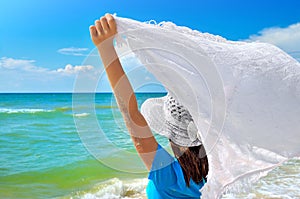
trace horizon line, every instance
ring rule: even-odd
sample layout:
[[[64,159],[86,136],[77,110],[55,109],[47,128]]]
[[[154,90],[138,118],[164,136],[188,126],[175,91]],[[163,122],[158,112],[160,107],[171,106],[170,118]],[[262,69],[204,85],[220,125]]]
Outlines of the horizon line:
[[[0,94],[113,94],[113,92],[59,92],[55,91],[57,92],[0,92]],[[160,91],[146,91],[148,92],[142,91],[144,92],[138,91],[140,92],[133,92],[136,93],[167,93],[167,91],[162,92]]]

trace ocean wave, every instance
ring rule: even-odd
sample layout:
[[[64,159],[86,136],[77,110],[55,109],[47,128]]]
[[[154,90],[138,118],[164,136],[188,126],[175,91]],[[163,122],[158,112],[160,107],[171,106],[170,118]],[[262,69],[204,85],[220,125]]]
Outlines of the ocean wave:
[[[52,112],[53,110],[42,109],[38,109],[22,108],[18,109],[17,107],[17,109],[5,108],[0,108],[0,113],[6,113],[10,114],[19,113],[33,113],[48,112]]]
[[[54,111],[61,112],[71,111],[72,109],[72,107],[58,107],[54,109]]]
[[[73,115],[76,117],[85,117],[89,115],[89,113],[78,113]]]
[[[47,112],[66,112],[74,110],[90,110],[90,107],[86,106],[83,106],[79,107],[57,107],[53,109],[49,110],[51,109],[33,108],[0,108],[0,113],[12,114],[23,113],[27,113],[27,114]],[[94,107],[97,109],[109,109],[118,108],[115,106],[97,105]],[[79,117],[87,116],[89,114],[87,113],[80,113],[78,114],[74,114],[74,116]]]
[[[96,103],[95,108],[98,109],[114,109],[119,107],[115,105],[97,105]]]
[[[83,106],[85,105],[80,106],[68,107],[69,106],[61,107],[57,107],[53,110],[56,111],[61,112],[65,112],[75,110],[91,110],[91,108],[100,109],[111,109],[118,108],[117,106],[111,105],[104,105],[94,104],[96,105]]]
[[[73,196],[66,197],[64,198],[81,199],[135,199],[139,198],[142,199],[146,198],[146,196],[145,189],[148,182],[147,178],[134,179],[125,181],[123,181],[117,178],[113,178],[95,185],[92,189],[85,191],[75,193]]]

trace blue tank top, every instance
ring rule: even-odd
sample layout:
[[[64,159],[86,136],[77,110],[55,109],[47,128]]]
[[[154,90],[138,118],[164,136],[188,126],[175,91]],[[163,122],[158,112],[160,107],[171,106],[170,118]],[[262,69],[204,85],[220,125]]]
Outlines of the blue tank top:
[[[187,187],[182,169],[177,159],[173,157],[165,150],[159,145],[158,146],[155,157],[153,161],[151,170],[148,177],[149,181],[146,190],[147,195],[148,199],[194,199],[198,199],[202,196],[200,190],[203,186],[205,182],[204,180],[197,185],[191,178],[190,181],[190,187]]]

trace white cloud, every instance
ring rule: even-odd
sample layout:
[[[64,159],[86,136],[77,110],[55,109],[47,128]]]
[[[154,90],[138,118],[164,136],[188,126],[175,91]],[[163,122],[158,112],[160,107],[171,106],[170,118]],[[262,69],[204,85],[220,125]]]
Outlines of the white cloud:
[[[65,67],[56,69],[52,69],[41,67],[35,65],[35,60],[18,59],[3,57],[0,60],[0,92],[69,92],[73,90],[74,83],[76,79],[76,75],[80,72],[84,78],[92,80],[98,77],[97,71],[92,65],[74,66],[68,63]]]
[[[147,76],[146,75],[145,80],[151,80],[151,77]]]
[[[70,47],[68,48],[63,48],[58,50],[57,52],[65,55],[81,56],[85,56],[88,54],[83,54],[90,49],[86,48],[82,48]]]
[[[28,70],[26,71],[35,70],[46,70],[43,68],[37,67],[34,65],[35,61],[35,60],[16,59],[12,58],[2,57],[1,59],[0,57],[0,68],[8,69],[13,70],[11,69]]]
[[[59,68],[55,70],[49,70],[51,69],[35,66],[35,60],[16,59],[12,58],[3,57],[1,58],[0,59],[0,68],[6,69],[8,70],[25,71],[33,73],[38,72],[38,73],[42,72],[47,73],[51,73],[70,74],[75,74],[79,72],[88,72],[94,70],[94,67],[90,65],[76,66],[72,66],[71,64],[67,64],[64,68]]]
[[[71,92],[75,90],[74,86],[76,82],[80,81],[80,85],[77,85],[76,89],[85,89],[84,91],[93,87],[95,83],[97,92],[110,92],[111,90],[109,82],[105,73],[102,73],[99,59],[91,59],[96,61],[82,65],[74,65],[68,64],[60,68],[53,69],[37,66],[35,60],[17,59],[14,58],[0,57],[0,92]],[[135,57],[130,54],[121,58],[124,67],[133,86],[139,90],[137,91],[161,91],[163,88],[156,85],[159,84],[152,74],[147,71]],[[139,87],[146,81],[147,85],[146,87]]]
[[[56,72],[63,73],[72,74],[80,72],[86,72],[94,70],[94,67],[90,65],[82,66],[73,66],[70,64],[68,64],[64,67],[66,68],[60,68],[56,70]]]
[[[288,53],[295,58],[299,60],[300,60],[300,21],[299,23],[293,24],[289,26],[284,28],[276,27],[268,28],[264,29],[261,31],[256,35],[251,35],[249,38],[250,41],[254,41],[270,43],[275,45],[282,49],[286,52]]]

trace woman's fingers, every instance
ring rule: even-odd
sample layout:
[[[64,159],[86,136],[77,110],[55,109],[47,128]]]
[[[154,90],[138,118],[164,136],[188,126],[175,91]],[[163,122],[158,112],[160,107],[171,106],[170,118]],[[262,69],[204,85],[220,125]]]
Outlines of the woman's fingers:
[[[105,18],[104,16],[100,18],[100,20],[102,27],[104,31],[105,32],[109,32],[109,29],[106,17]]]
[[[111,29],[109,30],[116,31],[116,25],[115,20],[112,15],[107,13],[108,14],[105,14],[106,19],[109,27]]]
[[[104,33],[103,27],[102,26],[100,20],[96,20],[95,23],[96,28],[98,33],[98,35],[103,35]]]
[[[115,34],[117,33],[116,28],[116,24],[114,19],[112,15],[108,14],[106,14],[106,15],[95,21],[95,25],[90,26],[90,33],[92,40],[97,47],[101,42],[102,42],[108,39],[110,40],[108,41],[113,41],[110,39],[113,39]]]
[[[90,34],[92,38],[96,37],[98,34],[97,35],[97,30],[95,26],[93,25],[89,27],[90,31]]]
[[[98,35],[105,35],[107,33],[111,33],[111,29],[114,33],[116,29],[116,25],[114,19],[111,14],[106,14],[106,15],[100,18],[100,20],[96,20],[95,23],[96,28],[98,32]]]

